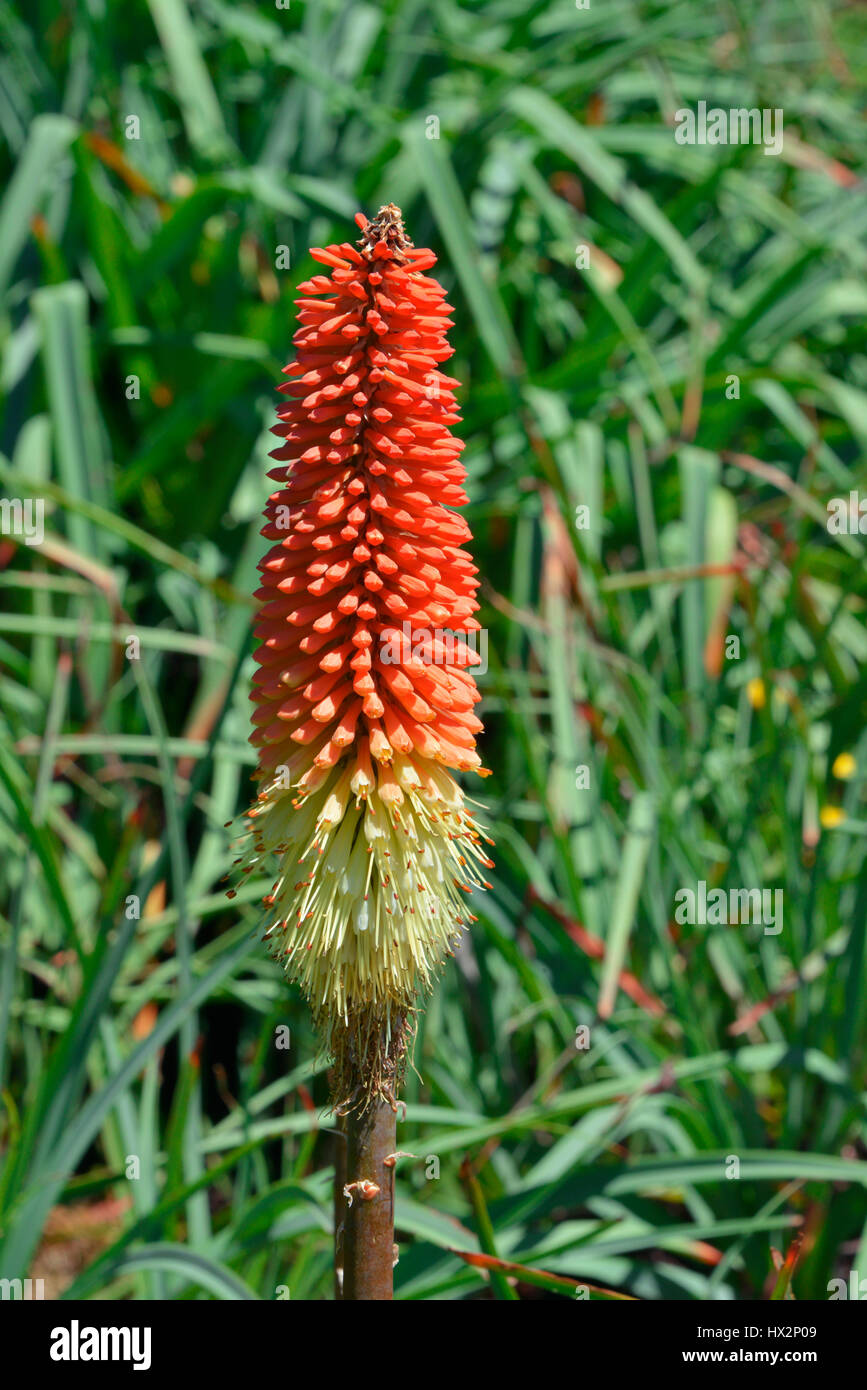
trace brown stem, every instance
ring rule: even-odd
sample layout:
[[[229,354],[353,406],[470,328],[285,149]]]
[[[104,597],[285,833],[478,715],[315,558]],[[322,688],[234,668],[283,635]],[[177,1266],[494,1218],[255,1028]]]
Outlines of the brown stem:
[[[361,1113],[355,1111],[345,1116],[346,1138],[346,1161],[344,1187],[335,1194],[335,1211],[342,1209],[343,1301],[390,1301],[393,1297],[394,1235],[394,1156],[396,1149],[396,1114],[390,1103],[376,1099]]]
[[[343,1266],[344,1215],[346,1204],[344,1193],[344,1187],[346,1183],[346,1117],[339,1114],[336,1118],[337,1131],[334,1144],[335,1156],[335,1168],[333,1198],[334,1258],[334,1293],[335,1301],[343,1301]]]

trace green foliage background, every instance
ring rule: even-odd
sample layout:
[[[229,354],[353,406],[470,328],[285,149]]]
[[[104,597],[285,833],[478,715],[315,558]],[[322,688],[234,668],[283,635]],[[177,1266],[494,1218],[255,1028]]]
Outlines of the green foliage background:
[[[473,786],[497,843],[494,889],[473,902],[479,921],[423,1016],[398,1144],[419,1157],[398,1167],[399,1298],[570,1296],[574,1280],[651,1300],[770,1297],[776,1257],[803,1233],[795,1296],[826,1298],[829,1279],[867,1268],[864,986],[866,914],[865,537],[828,533],[826,502],[867,486],[865,23],[860,7],[789,0],[717,5],[553,0],[224,3],[220,0],[34,2],[1,10],[0,483],[4,496],[46,499],[44,546],[0,536],[0,839],[5,890],[0,925],[0,1276],[45,1273],[52,1295],[113,1297],[329,1298],[331,1121],[306,1010],[254,939],[260,882],[225,900],[230,820],[247,802],[251,601],[279,372],[291,353],[294,286],[313,271],[307,248],[354,235],[353,213],[397,201],[416,244],[433,246],[456,313],[450,373],[461,379],[471,508],[491,666],[483,680],[487,782]],[[784,890],[784,929],[676,924],[675,893],[698,883]],[[698,104],[782,109],[786,147],[678,145],[673,112]],[[464,1264],[455,1251],[480,1251],[548,1273],[510,1284]],[[838,754],[854,754],[854,776],[834,777]]]

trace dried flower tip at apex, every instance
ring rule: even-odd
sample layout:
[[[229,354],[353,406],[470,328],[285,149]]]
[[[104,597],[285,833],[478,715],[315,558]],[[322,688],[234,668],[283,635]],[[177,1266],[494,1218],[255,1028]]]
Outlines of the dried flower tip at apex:
[[[362,237],[357,244],[364,254],[369,258],[377,258],[377,247],[385,247],[395,262],[404,263],[407,259],[405,253],[414,246],[406,234],[401,209],[394,204],[388,204],[381,207],[375,218],[364,224]]]

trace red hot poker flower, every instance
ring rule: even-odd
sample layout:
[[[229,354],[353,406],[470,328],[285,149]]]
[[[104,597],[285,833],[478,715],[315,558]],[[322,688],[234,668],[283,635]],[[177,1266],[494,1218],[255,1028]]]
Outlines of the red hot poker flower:
[[[272,916],[266,934],[290,977],[302,983],[334,1057],[337,1101],[393,1095],[400,1081],[408,1013],[419,988],[427,988],[469,918],[463,899],[490,863],[451,769],[486,773],[475,750],[477,689],[469,668],[481,660],[468,642],[451,634],[477,632],[476,569],[461,544],[471,538],[467,523],[451,509],[466,502],[460,442],[448,428],[459,420],[451,380],[438,367],[453,354],[446,340],[450,309],[438,281],[426,275],[436,257],[407,240],[398,208],[388,205],[370,223],[359,213],[362,240],[310,251],[327,270],[300,286],[296,360],[286,368],[285,403],[274,431],[283,438],[262,534],[274,543],[262,562],[253,743],[258,747],[260,793],[249,815],[253,839],[247,871],[265,854],[280,857],[279,877],[265,902]]]

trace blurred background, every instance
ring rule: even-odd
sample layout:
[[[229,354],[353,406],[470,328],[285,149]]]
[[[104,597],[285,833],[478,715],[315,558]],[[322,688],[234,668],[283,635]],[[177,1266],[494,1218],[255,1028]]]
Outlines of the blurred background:
[[[0,490],[8,501],[0,537],[0,1276],[44,1278],[46,1298],[330,1298],[332,1117],[307,1010],[255,938],[260,881],[225,899],[232,819],[248,804],[252,595],[280,369],[292,356],[295,286],[315,272],[308,247],[355,238],[354,213],[398,202],[415,243],[433,247],[452,305],[472,525],[488,648],[482,752],[493,777],[467,785],[497,843],[493,891],[473,896],[478,923],[422,1016],[399,1145],[397,1297],[407,1299],[575,1297],[577,1285],[644,1299],[828,1298],[829,1281],[867,1268],[865,1072],[867,517],[867,396],[864,6],[808,0],[721,3],[544,0],[223,3],[219,0],[37,0],[1,9]],[[674,112],[700,103],[783,111],[784,148],[678,144]],[[710,888],[783,890],[782,928],[676,921],[676,893]],[[13,499],[45,509],[41,545],[17,530]],[[829,531],[827,504],[837,497],[847,522]]]

